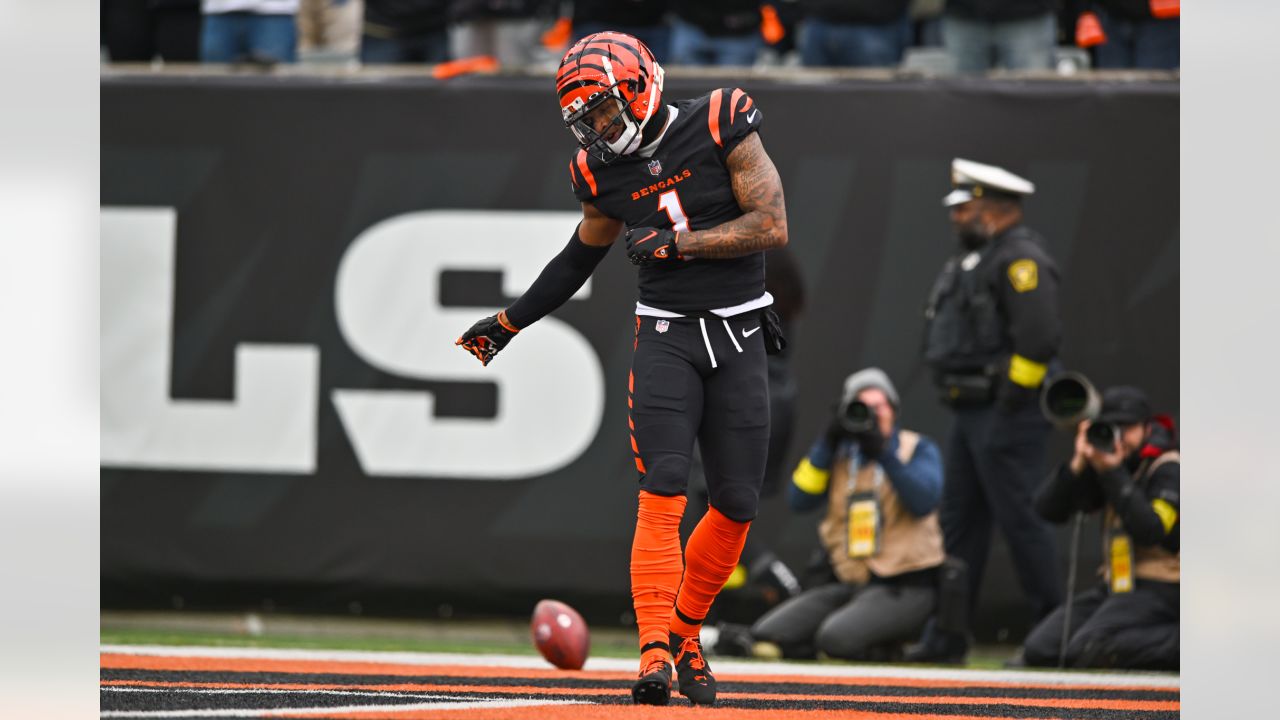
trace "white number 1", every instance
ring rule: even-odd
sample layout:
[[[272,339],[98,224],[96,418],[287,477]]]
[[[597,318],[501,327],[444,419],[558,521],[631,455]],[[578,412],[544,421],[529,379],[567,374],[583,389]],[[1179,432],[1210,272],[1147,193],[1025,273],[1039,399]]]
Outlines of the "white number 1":
[[[675,231],[682,232],[688,232],[688,221],[681,204],[678,195],[677,190],[673,189],[661,194],[659,198],[659,207],[667,212]]]

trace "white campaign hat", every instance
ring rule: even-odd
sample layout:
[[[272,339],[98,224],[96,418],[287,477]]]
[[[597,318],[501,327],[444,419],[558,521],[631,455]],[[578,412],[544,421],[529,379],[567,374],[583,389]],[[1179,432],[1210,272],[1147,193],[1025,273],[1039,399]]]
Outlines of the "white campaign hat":
[[[1020,196],[1033,194],[1035,189],[1033,183],[1002,168],[959,158],[952,160],[951,173],[953,190],[943,198],[943,206],[950,207],[981,197],[988,193]]]

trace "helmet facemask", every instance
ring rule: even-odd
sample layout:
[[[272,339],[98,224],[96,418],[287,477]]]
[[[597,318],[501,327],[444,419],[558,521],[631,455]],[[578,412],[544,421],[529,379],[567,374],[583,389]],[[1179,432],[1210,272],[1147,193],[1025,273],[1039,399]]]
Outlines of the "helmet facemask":
[[[600,158],[602,162],[609,163],[621,156],[634,152],[639,146],[643,129],[648,119],[637,121],[628,101],[620,91],[618,86],[630,81],[621,81],[592,95],[578,107],[566,108],[565,122],[583,148]],[[608,115],[608,123],[602,126],[603,130],[597,130],[597,122],[602,114]]]

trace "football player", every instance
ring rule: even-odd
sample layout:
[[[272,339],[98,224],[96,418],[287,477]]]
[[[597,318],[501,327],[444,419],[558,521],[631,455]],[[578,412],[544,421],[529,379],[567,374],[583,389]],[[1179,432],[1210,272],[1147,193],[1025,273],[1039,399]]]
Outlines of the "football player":
[[[699,98],[666,104],[663,99],[663,70],[645,45],[626,33],[604,32],[583,37],[564,54],[555,82],[564,121],[581,146],[568,164],[573,188],[584,216],[565,248],[551,260],[525,294],[504,311],[478,321],[456,341],[486,365],[520,332],[565,302],[582,285],[621,234],[629,261],[639,266],[633,363],[629,379],[629,424],[640,488],[631,560],[632,595],[639,629],[641,668],[632,693],[635,703],[667,705],[674,668],[681,693],[700,706],[715,703],[716,685],[699,641],[700,624],[737,563],[751,522],[756,514],[770,434],[765,340],[782,345],[765,287],[764,251],[788,243],[782,184],[757,134],[763,115],[746,91],[734,88],[718,89]],[[683,559],[678,529],[685,507],[691,452],[696,438],[702,451],[711,506],[688,539]]]

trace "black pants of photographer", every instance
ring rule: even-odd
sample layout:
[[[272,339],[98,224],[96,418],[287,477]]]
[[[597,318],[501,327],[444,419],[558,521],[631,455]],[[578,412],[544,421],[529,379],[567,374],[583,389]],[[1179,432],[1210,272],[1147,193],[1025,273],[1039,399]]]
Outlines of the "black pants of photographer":
[[[1008,415],[990,405],[956,408],[954,422],[948,438],[944,461],[946,472],[940,517],[947,554],[964,560],[969,567],[970,611],[978,609],[977,596],[982,580],[994,526],[999,528],[1010,550],[1018,580],[1031,605],[1033,622],[1038,622],[1063,601],[1063,589],[1051,526],[1033,509],[1033,497],[1045,475],[1045,456],[1050,426],[1034,403],[1029,403]]]
[[[870,656],[871,651],[886,643],[907,641],[916,637],[936,606],[937,593],[935,584],[893,584],[874,581],[862,587],[846,583],[834,583],[807,590],[766,613],[752,626],[751,633],[755,640],[771,642],[779,646],[786,658],[814,658],[819,651],[831,657],[852,660],[889,660]]]
[[[1132,593],[1110,594],[1105,584],[1100,584],[1076,596],[1072,607],[1070,637],[1065,658],[1065,667],[1164,670],[1179,670],[1179,584],[1138,580]],[[1060,606],[1033,629],[1024,643],[1024,659],[1029,666],[1056,666],[1059,660],[1065,609]]]

